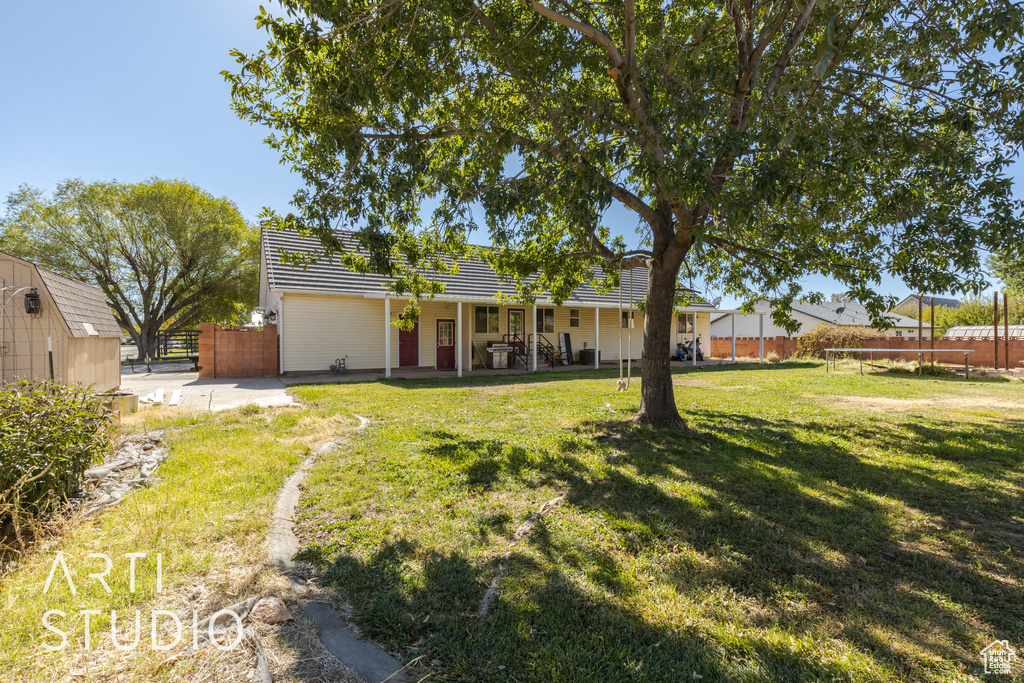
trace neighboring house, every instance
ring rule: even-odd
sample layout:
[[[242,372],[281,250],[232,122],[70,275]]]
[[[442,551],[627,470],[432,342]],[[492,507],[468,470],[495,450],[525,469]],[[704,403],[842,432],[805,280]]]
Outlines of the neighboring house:
[[[775,324],[769,312],[763,315],[763,333],[764,337],[787,336],[800,336],[822,325],[831,324],[843,327],[871,327],[871,320],[864,306],[854,303],[826,302],[815,304],[797,300],[792,306],[792,315],[801,326],[793,335],[788,335],[785,329]],[[759,337],[762,321],[759,314],[735,315],[735,333],[737,337]],[[894,321],[888,332],[894,336],[918,336],[918,322],[913,319],[888,312],[886,316]],[[732,335],[732,322],[729,315],[717,315],[712,321],[710,334],[714,337],[728,337]],[[761,301],[758,306],[764,306],[766,311],[770,310],[767,302]],[[927,338],[931,332],[926,328],[923,335]]]
[[[99,289],[0,252],[0,367],[0,382],[9,383],[22,378],[37,381],[51,379],[68,384],[78,384],[102,393],[117,388],[121,381],[120,349],[121,331]]]
[[[628,356],[628,335],[632,335],[632,358],[640,358],[643,340],[643,313],[634,310],[631,330],[627,327],[628,311],[619,312],[619,289],[602,294],[586,283],[559,307],[545,294],[532,306],[501,302],[498,295],[515,293],[514,283],[501,279],[485,261],[461,260],[457,274],[426,273],[446,286],[444,292],[420,303],[421,313],[413,331],[399,330],[390,322],[402,313],[406,299],[386,292],[387,277],[354,272],[338,264],[336,259],[323,259],[320,241],[289,231],[262,231],[259,305],[267,321],[278,324],[281,373],[324,372],[342,358],[347,370],[376,370],[398,368],[475,369],[491,365],[488,348],[509,345],[516,349],[511,366],[532,369],[535,334],[556,348],[567,333],[574,362],[594,366],[593,349],[599,348],[602,362],[618,361],[621,335],[623,357]],[[709,342],[711,309],[694,307],[673,322],[673,334],[665,354],[671,353],[677,342],[692,335],[693,317],[704,344]],[[281,251],[320,256],[319,262],[305,269],[282,262]],[[647,270],[633,269],[633,301],[638,303],[646,294]],[[623,306],[629,306],[629,275],[624,273]],[[357,245],[350,233],[339,233],[343,243],[354,249]],[[537,368],[545,367],[544,355],[538,350]]]
[[[925,295],[922,302],[925,309],[929,309],[933,300],[937,307],[958,308],[961,303],[958,299],[945,297],[936,297]],[[909,304],[918,305],[919,295],[910,295],[898,303],[894,307],[894,309]]]

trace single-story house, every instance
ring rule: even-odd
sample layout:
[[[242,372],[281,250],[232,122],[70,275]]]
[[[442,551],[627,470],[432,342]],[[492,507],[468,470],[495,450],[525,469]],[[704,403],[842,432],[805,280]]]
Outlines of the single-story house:
[[[52,379],[64,383],[89,387],[98,392],[106,392],[119,387],[121,380],[120,348],[121,332],[101,292],[98,288],[64,276],[8,254],[0,253],[0,382],[6,384],[22,379],[37,381]]]
[[[511,348],[509,367],[533,370],[544,367],[549,358],[544,348],[556,349],[559,363],[571,362],[594,367],[600,362],[618,362],[622,341],[622,357],[628,356],[630,334],[632,338],[632,358],[640,358],[643,339],[643,314],[639,310],[619,312],[619,289],[603,293],[585,283],[560,305],[543,294],[530,306],[502,301],[500,295],[515,293],[514,283],[501,278],[485,261],[463,259],[456,274],[427,273],[445,286],[444,292],[420,303],[421,313],[412,331],[399,330],[391,323],[401,314],[407,299],[388,293],[386,276],[355,272],[324,256],[319,240],[290,231],[262,230],[259,305],[266,322],[276,323],[279,336],[280,373],[326,372],[341,359],[346,370],[382,371],[389,377],[392,368],[450,369],[459,373],[501,365],[501,358],[488,348]],[[712,306],[697,306],[678,310],[667,354],[672,354],[677,343],[699,335],[705,344],[709,343]],[[646,269],[633,269],[633,306],[645,296],[647,280]],[[306,254],[319,260],[303,269],[282,261],[282,252]],[[356,250],[357,244],[351,233],[339,232],[342,243]],[[629,275],[624,272],[623,307],[629,308]]]
[[[758,313],[735,316],[735,336],[740,337],[753,337],[800,336],[822,325],[831,324],[843,327],[871,327],[870,317],[864,305],[853,303],[825,302],[819,304],[814,304],[803,301],[797,301],[792,304],[792,315],[800,325],[799,331],[789,336],[784,328],[775,324],[770,314],[773,309],[768,301],[760,301],[756,307],[763,310],[764,314]],[[889,330],[893,336],[918,336],[918,321],[904,316],[888,313],[887,317],[895,320]],[[711,322],[711,336],[716,337],[729,337],[733,335],[733,322],[730,315],[716,315]],[[926,338],[930,333],[926,325],[924,333]]]
[[[946,297],[937,297],[926,295],[919,297],[919,295],[908,295],[893,308],[898,308],[908,304],[918,305],[919,298],[921,298],[924,309],[930,309],[933,301],[936,307],[958,308],[961,303],[958,299]]]

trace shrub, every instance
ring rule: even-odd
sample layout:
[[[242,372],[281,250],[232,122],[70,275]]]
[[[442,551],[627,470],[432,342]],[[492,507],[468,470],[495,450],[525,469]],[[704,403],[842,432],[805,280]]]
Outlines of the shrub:
[[[876,345],[885,346],[885,336],[877,330],[866,327],[842,327],[834,325],[822,325],[798,338],[798,351],[801,356],[823,358],[825,348],[857,348]]]
[[[109,452],[111,446],[110,413],[103,405],[103,398],[83,389],[51,383],[37,384],[24,381],[0,388],[0,515],[0,537],[10,534],[15,520],[20,513],[39,515],[52,510],[54,505],[80,488],[84,472],[99,458]]]

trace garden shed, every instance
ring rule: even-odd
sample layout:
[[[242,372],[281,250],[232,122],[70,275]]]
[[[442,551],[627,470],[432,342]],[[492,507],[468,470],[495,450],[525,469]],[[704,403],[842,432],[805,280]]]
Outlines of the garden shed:
[[[120,386],[120,330],[101,291],[95,287],[61,275],[24,260],[0,252],[0,383],[6,384],[21,379],[40,381],[51,379],[64,383],[89,387],[100,393]]]

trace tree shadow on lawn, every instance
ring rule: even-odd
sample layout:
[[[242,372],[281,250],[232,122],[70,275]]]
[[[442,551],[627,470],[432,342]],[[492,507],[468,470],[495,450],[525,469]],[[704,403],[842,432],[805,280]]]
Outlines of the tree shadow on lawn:
[[[421,548],[405,539],[384,544],[370,557],[339,556],[330,563],[324,579],[337,584],[351,601],[354,619],[367,637],[403,652],[407,661],[422,655],[435,664],[432,680],[483,681],[550,681],[661,682],[734,680],[736,670],[763,671],[763,680],[845,680],[847,672],[826,662],[797,660],[787,649],[766,641],[755,642],[746,657],[724,663],[721,647],[698,630],[681,624],[676,628],[658,627],[620,604],[584,591],[563,572],[542,566],[527,554],[517,553],[510,558],[511,570],[501,583],[501,596],[485,620],[475,614],[495,567],[473,565],[461,556]],[[423,567],[420,572],[409,570],[413,564]]]
[[[329,568],[325,578],[339,586],[355,608],[355,621],[373,638],[406,649],[407,659],[423,654],[443,662],[443,675],[452,680],[681,681],[696,672],[705,680],[825,680],[870,677],[855,664],[827,662],[815,648],[781,645],[759,628],[773,628],[820,642],[823,630],[908,680],[940,680],[963,666],[968,672],[980,668],[977,651],[991,639],[1024,640],[1024,596],[1016,578],[1024,575],[1024,537],[1008,520],[1018,512],[1019,498],[996,489],[963,485],[906,464],[859,456],[836,444],[799,438],[798,433],[833,433],[837,426],[698,411],[691,415],[705,430],[691,435],[635,427],[622,423],[586,422],[557,447],[539,455],[494,439],[463,439],[449,431],[432,431],[424,456],[446,458],[463,472],[467,493],[491,489],[503,480],[541,473],[541,484],[567,491],[565,505],[605,527],[614,539],[615,553],[604,549],[589,536],[553,533],[542,523],[528,542],[539,555],[514,554],[497,603],[487,621],[474,617],[496,563],[478,564],[445,549],[421,547],[402,539],[384,544],[372,556],[328,555],[311,548],[307,558]],[[680,624],[672,630],[650,622],[632,603],[638,585],[623,573],[623,563],[653,554],[662,572],[646,575],[688,601],[709,594],[736,605],[722,605],[694,618],[703,625]],[[935,437],[910,427],[877,424],[890,448],[938,457],[919,441]],[[1016,444],[1024,427],[1019,421],[990,426],[988,444]],[[577,453],[615,454],[614,465],[587,464]],[[940,426],[944,438],[970,444],[955,423]],[[579,569],[610,594],[584,590],[578,584]],[[845,438],[870,439],[872,431],[863,425],[850,425]],[[969,445],[949,461],[963,468],[971,465]],[[896,427],[906,428],[920,438],[912,439]]]
[[[959,660],[969,668],[977,668],[978,632],[1019,641],[1024,637],[1024,595],[1017,577],[1024,575],[1024,530],[1009,518],[1020,511],[1018,495],[944,480],[911,466],[873,462],[838,447],[800,441],[793,431],[835,432],[835,425],[763,420],[744,415],[697,412],[705,431],[687,436],[641,429],[618,441],[623,461],[635,467],[637,479],[622,470],[588,486],[575,487],[568,500],[577,505],[603,511],[645,530],[647,542],[684,541],[706,556],[729,558],[722,568],[712,573],[687,569],[674,573],[679,590],[693,590],[716,579],[763,603],[777,603],[793,592],[818,606],[811,616],[842,620],[844,637],[909,674],[915,666],[887,640],[880,640],[874,627],[881,627],[945,660]],[[1024,423],[1014,421],[988,427],[989,445],[973,452],[975,458],[990,461],[993,444],[1020,443]],[[687,479],[707,491],[705,507],[697,508],[666,491],[655,479]],[[737,443],[753,435],[776,446],[771,453]],[[968,442],[971,432],[959,440],[957,424],[942,425],[943,439]],[[969,448],[960,445],[949,460],[962,467],[969,461]],[[623,433],[624,424],[591,424],[596,433]],[[917,453],[940,458],[945,449],[912,444]],[[786,619],[798,631],[809,616],[800,610]],[[883,504],[883,497],[897,502],[895,513],[907,516],[902,526],[892,520],[893,506]],[[919,512],[931,517],[932,523],[911,520]],[[921,435],[915,425],[899,425]],[[984,467],[995,477],[1000,469]]]

